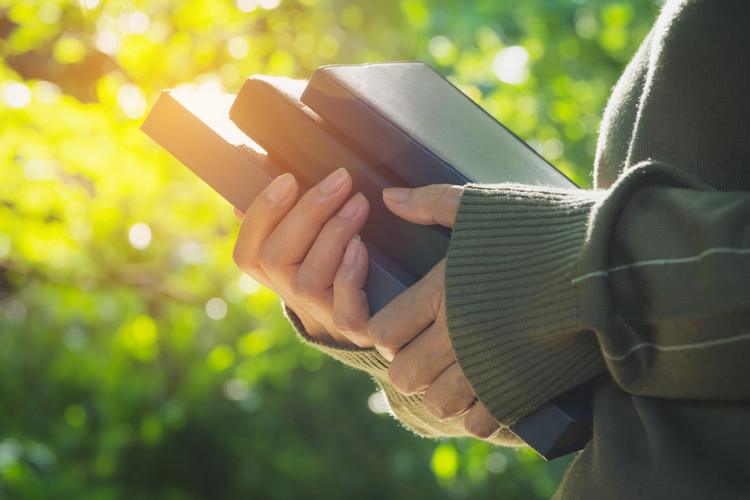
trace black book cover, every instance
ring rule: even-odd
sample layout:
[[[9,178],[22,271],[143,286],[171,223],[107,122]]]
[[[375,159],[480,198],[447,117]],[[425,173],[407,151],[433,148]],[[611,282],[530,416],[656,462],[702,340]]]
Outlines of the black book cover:
[[[575,184],[545,160],[523,141],[497,121],[448,81],[425,64],[417,62],[397,62],[359,65],[325,66],[315,71],[301,99],[344,137],[412,187],[435,183],[464,184],[471,181],[484,183],[515,182],[530,185],[548,185],[575,189]]]

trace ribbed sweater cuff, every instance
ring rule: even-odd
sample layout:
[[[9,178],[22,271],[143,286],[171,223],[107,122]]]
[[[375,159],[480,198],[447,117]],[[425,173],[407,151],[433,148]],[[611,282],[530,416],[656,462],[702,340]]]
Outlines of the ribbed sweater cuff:
[[[351,367],[365,371],[377,379],[386,378],[389,364],[387,360],[381,356],[379,352],[373,348],[368,349],[362,348],[352,348],[333,345],[318,341],[308,335],[302,323],[294,312],[288,306],[284,305],[285,314],[299,335],[307,344],[324,353]]]
[[[446,279],[446,297],[449,331],[458,362],[478,397],[501,424],[510,425],[526,413],[599,373],[604,367],[595,335],[581,326],[576,299],[571,280],[581,248],[585,241],[589,215],[599,195],[589,191],[505,185],[470,185],[465,188],[460,203],[447,260]]]

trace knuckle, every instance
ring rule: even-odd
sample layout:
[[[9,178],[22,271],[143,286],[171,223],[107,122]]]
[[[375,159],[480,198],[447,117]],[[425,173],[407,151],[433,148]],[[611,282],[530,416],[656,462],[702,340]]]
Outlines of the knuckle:
[[[479,439],[487,439],[493,436],[498,427],[498,426],[495,422],[488,418],[484,418],[484,415],[479,413],[476,411],[470,411],[467,415],[464,424],[465,430],[472,436]]]
[[[404,345],[395,342],[391,335],[392,329],[389,325],[388,321],[382,319],[381,321],[377,315],[367,323],[367,332],[373,343],[381,348],[388,350],[395,351],[399,350]]]
[[[232,258],[238,268],[248,274],[256,273],[258,267],[257,262],[240,244],[236,244],[233,250]]]
[[[384,347],[389,347],[383,344],[386,336],[385,331],[382,325],[377,316],[376,316],[368,322],[367,328],[368,334],[375,344]]]
[[[359,329],[357,322],[351,315],[345,312],[338,309],[334,309],[333,314],[333,321],[336,328],[345,333],[352,333],[358,331]]]
[[[439,421],[444,421],[454,416],[452,412],[448,411],[441,403],[440,398],[434,397],[434,390],[433,392],[430,386],[425,392],[423,399],[423,404],[430,414]]]
[[[318,288],[316,284],[306,276],[298,273],[293,276],[290,283],[290,288],[294,296],[305,302],[310,302],[313,298]]]
[[[259,249],[257,259],[260,266],[265,269],[275,269],[279,267],[279,252],[272,249],[267,246],[263,246]]]
[[[408,395],[415,394],[424,388],[417,378],[414,370],[410,369],[410,367],[400,360],[403,359],[396,356],[391,363],[389,369],[389,378],[394,387],[403,394]]]

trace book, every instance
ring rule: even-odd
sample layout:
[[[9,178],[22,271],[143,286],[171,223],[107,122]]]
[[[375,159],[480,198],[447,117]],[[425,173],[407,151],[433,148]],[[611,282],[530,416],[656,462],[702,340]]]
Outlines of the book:
[[[159,97],[140,128],[237,208],[244,212],[253,200],[274,178],[284,172],[270,160],[266,154],[228,119],[228,112],[234,99],[232,95],[220,94],[208,95],[198,92],[165,90]]]
[[[278,77],[254,76],[245,81],[230,110],[230,119],[265,150],[277,163],[312,185],[318,183],[327,175],[340,167],[346,168],[353,180],[353,192],[362,192],[370,203],[370,214],[361,232],[362,238],[369,248],[374,247],[387,255],[413,277],[412,283],[426,274],[446,253],[450,240],[450,231],[443,227],[417,225],[395,216],[385,205],[382,199],[382,189],[403,184],[370,159],[339,140],[320,117],[300,101],[305,83]]]
[[[429,66],[418,62],[397,62],[359,65],[337,65],[318,68],[312,76],[300,100],[322,117],[343,140],[362,150],[390,173],[399,177],[410,187],[439,183],[451,184],[513,182],[531,185],[547,185],[575,189],[575,184],[515,135]]]
[[[276,177],[285,171],[276,162],[229,119],[229,111],[236,96],[186,91],[175,91],[165,90],[158,98],[141,127],[142,130],[233,205],[244,212],[256,196]],[[394,262],[375,247],[368,246],[370,258],[366,290],[371,310],[377,311],[415,282],[415,278],[404,271]],[[301,190],[306,188],[301,182]]]

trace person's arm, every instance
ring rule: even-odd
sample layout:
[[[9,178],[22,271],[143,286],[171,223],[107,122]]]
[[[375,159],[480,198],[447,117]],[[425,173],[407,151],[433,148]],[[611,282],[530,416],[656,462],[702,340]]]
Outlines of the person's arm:
[[[456,357],[476,394],[497,421],[507,424],[559,394],[606,369],[624,389],[635,394],[672,398],[717,399],[745,398],[750,395],[750,326],[750,192],[717,191],[673,166],[647,162],[632,169],[606,192],[570,191],[509,185],[469,186],[463,192],[447,261],[446,294],[448,325]]]

